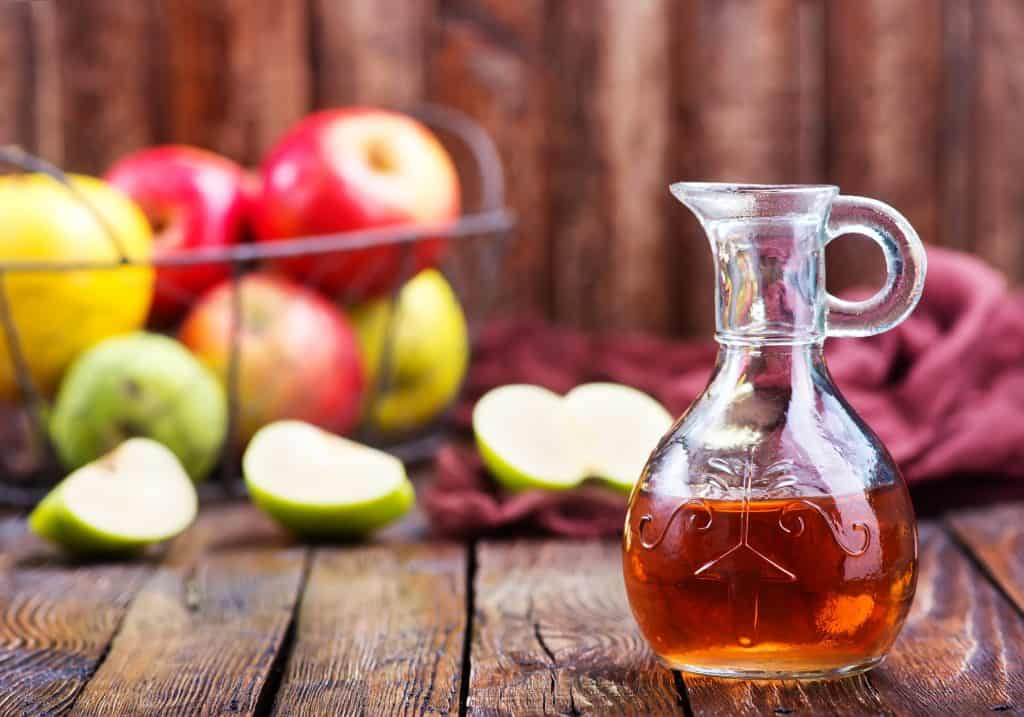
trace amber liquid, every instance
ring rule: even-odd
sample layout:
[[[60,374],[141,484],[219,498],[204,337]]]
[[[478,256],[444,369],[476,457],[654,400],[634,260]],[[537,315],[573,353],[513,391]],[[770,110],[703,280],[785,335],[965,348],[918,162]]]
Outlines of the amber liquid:
[[[640,492],[633,500],[627,520],[624,547],[624,576],[631,607],[642,632],[656,653],[671,667],[709,673],[759,676],[836,674],[868,668],[884,655],[893,642],[909,608],[916,582],[916,534],[909,498],[903,485],[893,485],[858,495],[767,500],[689,500]]]

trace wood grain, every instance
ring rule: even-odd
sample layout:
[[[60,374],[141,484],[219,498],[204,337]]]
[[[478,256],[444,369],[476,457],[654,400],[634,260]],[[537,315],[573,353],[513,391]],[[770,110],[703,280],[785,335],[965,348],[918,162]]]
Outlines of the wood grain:
[[[946,522],[955,533],[1015,604],[1024,615],[1024,503],[1014,503],[995,507],[954,513],[947,516]]]
[[[0,521],[0,715],[58,715],[66,713],[102,659],[131,599],[149,573],[149,566],[142,564],[73,564],[61,559],[56,552],[27,532],[23,517]]]
[[[941,122],[940,180],[942,192],[938,216],[939,232],[935,239],[944,245],[962,250],[970,250],[974,233],[976,190],[974,182],[976,61],[975,28],[977,4],[954,0],[944,0],[944,31],[943,98],[944,106]]]
[[[66,713],[96,669],[132,598],[147,574],[144,566],[94,565],[72,568],[59,567],[31,568],[0,576],[0,715],[56,715]]]
[[[165,70],[167,95],[165,105],[170,118],[167,140],[192,144],[222,152],[244,163],[255,164],[274,140],[310,109],[312,74],[309,64],[308,17],[305,3],[268,0],[180,0],[166,5],[162,20],[164,49],[171,61]]]
[[[59,8],[57,4],[32,2],[30,6],[30,31],[32,51],[31,96],[31,116],[33,139],[31,146],[33,152],[46,159],[61,166],[65,164],[65,136],[61,62],[62,54],[58,16]]]
[[[464,634],[466,627],[466,547],[438,543],[434,545],[367,546],[316,551],[298,617],[295,647],[289,660],[274,707],[274,714],[340,715],[345,714],[392,715],[457,714]]]
[[[196,523],[166,549],[162,561],[134,598],[105,660],[74,705],[73,715],[141,715],[252,714],[292,615],[304,568],[304,550],[281,547],[291,540],[250,505],[238,504],[205,506]]]
[[[425,96],[428,25],[435,15],[435,0],[312,0],[314,40],[318,61],[315,79],[315,101],[318,106],[353,104],[370,104],[394,108],[411,107]]]
[[[1019,180],[1024,173],[1024,144],[1020,140],[1020,119],[1024,110],[1024,11],[1024,4],[1011,0],[981,0],[973,5],[977,12],[975,22],[977,87],[975,128],[976,134],[975,186],[976,198],[974,237],[976,251],[1016,281],[1024,277],[1024,248],[1020,239],[1024,232],[1024,184]]]
[[[843,193],[868,196],[887,202],[904,214],[926,242],[940,242],[939,197],[944,196],[940,176],[942,118],[945,107],[942,84],[943,52],[943,4],[934,0],[839,0],[828,4],[828,115],[829,125],[828,168],[831,181],[839,185]],[[829,251],[833,291],[856,283],[880,287],[885,273],[880,251],[866,241],[836,242]]]
[[[504,0],[447,0],[440,3],[436,39],[430,52],[428,94],[429,101],[457,108],[477,120],[495,141],[505,169],[508,205],[517,213],[518,227],[506,257],[499,299],[502,305],[518,311],[550,312],[552,297],[552,270],[549,259],[545,143],[546,127],[543,42],[546,4],[541,0],[508,3]],[[474,195],[474,186],[464,187],[467,197]]]
[[[27,147],[31,145],[31,105],[26,100],[32,95],[28,90],[28,77],[30,70],[30,60],[27,56],[31,48],[27,30],[29,22],[30,5],[26,3],[8,3],[0,4],[0,57],[5,58],[0,73],[0,107],[8,108],[0,116],[0,145],[20,142]]]
[[[661,0],[624,3],[575,1],[556,4],[551,11],[546,51],[550,63],[547,99],[549,149],[547,168],[553,266],[558,273],[554,293],[554,310],[561,320],[578,326],[664,330],[670,324],[669,297],[662,288],[669,279],[664,211],[668,205],[667,184],[672,109],[668,33],[671,15],[669,3]]]
[[[253,164],[284,129],[313,108],[358,103],[410,108],[426,99],[457,106],[482,122],[496,140],[508,173],[510,202],[522,222],[498,290],[503,308],[544,313],[563,322],[590,328],[624,328],[707,336],[713,324],[711,275],[704,238],[693,219],[666,196],[665,185],[676,179],[839,183],[844,191],[878,197],[905,213],[926,241],[977,252],[1018,282],[1024,275],[1024,187],[1024,146],[1017,138],[1024,92],[1024,6],[1016,0],[686,0],[520,0],[185,0],[6,2],[1,9],[0,141],[15,141],[70,169],[99,172],[122,153],[151,142],[190,142]],[[833,291],[882,280],[882,262],[872,243],[838,241],[829,252],[829,282]]]
[[[926,705],[929,715],[962,715],[1004,711],[1024,709],[1024,620],[1013,608],[971,565],[964,555],[938,526],[930,525],[922,528],[920,535],[920,570],[917,595],[907,622],[895,648],[886,663],[869,675],[872,684],[886,702],[899,713],[920,713],[921,705]]]
[[[813,62],[814,58],[801,58],[801,32],[814,30],[801,23],[800,0],[772,0],[756,3],[739,0],[705,3],[700,30],[702,80],[700,86],[700,145],[694,149],[700,152],[702,169],[707,180],[739,182],[788,183],[809,173],[799,165],[810,147],[801,149],[801,141],[812,142],[806,135],[806,119],[801,118],[801,108],[815,101],[813,97],[801,98],[801,90],[817,91],[817,82],[801,70],[801,59]]]
[[[150,74],[150,64],[155,58],[149,53],[148,10],[152,0],[125,3],[120,0],[94,0],[88,3],[58,0],[56,8],[60,54],[60,112],[65,140],[62,160],[65,168],[88,173],[102,173],[116,157],[146,145],[153,140]]]
[[[678,120],[669,143],[680,170],[676,179],[737,182],[785,183],[822,181],[824,128],[823,10],[817,5],[796,0],[776,0],[754,3],[737,0],[698,2],[677,7],[672,47],[676,56],[673,80]],[[694,218],[681,208],[670,210],[674,260],[669,270],[679,317],[673,322],[682,333],[708,336],[714,327],[714,276],[707,239]]]
[[[828,715],[838,717],[862,717],[895,714],[872,687],[867,677],[861,676],[836,680],[808,681],[747,681],[719,679],[686,674],[684,679],[693,714],[700,717],[743,717],[757,715],[788,715],[805,716]]]
[[[83,691],[71,714],[80,715],[137,715],[254,714],[262,690],[289,623],[298,592],[303,569],[303,551],[298,549],[230,551],[203,557],[191,572],[163,566],[142,588],[131,607],[105,661]]]
[[[516,541],[511,543],[485,542],[479,546],[471,653],[471,669],[467,715],[625,714],[636,715],[680,714],[682,704],[671,673],[657,665],[640,637],[626,605],[617,543]]]
[[[687,675],[685,679],[694,715],[743,715],[747,714],[842,715],[952,715],[983,714],[1002,706],[1019,707],[1024,699],[1024,622],[972,566],[938,526],[927,524],[920,529],[920,569],[917,593],[909,618],[886,663],[864,676],[834,681],[784,682],[746,682],[719,680]]]

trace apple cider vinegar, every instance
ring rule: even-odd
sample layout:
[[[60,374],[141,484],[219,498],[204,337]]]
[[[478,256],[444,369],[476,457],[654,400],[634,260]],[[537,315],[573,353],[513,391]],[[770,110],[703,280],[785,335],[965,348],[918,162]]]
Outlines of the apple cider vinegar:
[[[836,664],[864,664],[884,654],[894,640],[908,610],[915,587],[915,533],[903,516],[907,499],[902,485],[871,490],[867,495],[766,500],[682,500],[639,493],[629,513],[624,544],[625,581],[634,616],[654,651],[673,668],[699,670],[726,664],[761,672],[824,672]]]

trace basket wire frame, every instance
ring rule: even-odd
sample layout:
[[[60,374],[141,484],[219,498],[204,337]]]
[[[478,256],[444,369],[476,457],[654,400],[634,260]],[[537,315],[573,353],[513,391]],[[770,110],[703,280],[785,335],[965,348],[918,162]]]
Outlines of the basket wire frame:
[[[476,209],[438,227],[408,226],[371,229],[223,247],[201,248],[139,262],[128,255],[113,226],[69,180],[61,169],[15,146],[0,147],[0,161],[20,171],[45,174],[57,181],[85,207],[112,243],[114,259],[104,260],[37,261],[33,260],[0,261],[0,329],[5,337],[19,395],[19,404],[4,406],[3,430],[0,434],[0,504],[22,507],[34,505],[64,474],[47,429],[48,400],[34,382],[21,345],[8,294],[7,277],[20,272],[63,272],[115,270],[125,266],[180,267],[203,265],[224,266],[233,288],[230,298],[230,337],[226,376],[229,421],[218,467],[199,489],[204,499],[243,492],[240,476],[239,412],[244,292],[238,290],[243,277],[271,260],[301,257],[329,257],[335,271],[361,250],[389,248],[358,279],[372,283],[376,271],[397,271],[397,279],[385,298],[390,303],[380,354],[374,382],[366,387],[370,401],[390,391],[396,331],[397,301],[401,288],[417,271],[417,246],[422,242],[443,241],[447,244],[440,268],[448,278],[468,317],[471,348],[481,321],[494,309],[502,264],[516,219],[505,205],[504,176],[497,150],[488,134],[470,118],[450,108],[427,104],[408,112],[438,133],[456,156],[467,158],[478,189]],[[426,460],[443,437],[451,405],[419,430],[395,436],[377,429],[365,414],[353,438],[390,451],[406,461]],[[347,306],[363,287],[349,283],[344,292],[326,298]],[[318,285],[316,273],[305,278],[305,286]],[[461,186],[469,186],[460,163]],[[182,298],[192,301],[199,298],[185,291]],[[319,261],[315,270],[323,271],[328,262]]]

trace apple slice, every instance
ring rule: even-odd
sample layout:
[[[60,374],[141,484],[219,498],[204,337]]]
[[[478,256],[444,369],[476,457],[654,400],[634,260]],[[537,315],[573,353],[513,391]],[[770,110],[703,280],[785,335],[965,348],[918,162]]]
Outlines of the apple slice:
[[[243,457],[243,470],[250,495],[258,507],[297,535],[320,538],[339,538],[359,536],[384,525],[405,514],[415,502],[414,490],[401,461],[386,453],[338,436],[301,421],[287,420],[273,423],[259,430],[252,439]]]
[[[562,396],[541,387],[524,384],[512,384],[493,389],[483,396],[474,407],[472,422],[480,455],[494,478],[506,488],[515,491],[533,488],[564,490],[577,486],[585,477],[585,464],[577,432]]]
[[[74,553],[99,555],[132,552],[152,543],[168,539],[180,533],[192,523],[197,511],[197,495],[193,484],[175,455],[161,443],[145,438],[132,438],[122,443],[110,453],[74,471],[45,497],[29,516],[29,526],[37,534]]]
[[[674,419],[659,402],[645,393],[625,385],[610,383],[592,383],[578,386],[567,394],[564,401],[585,449],[585,472],[590,477],[602,479],[612,486],[626,492],[632,489],[652,451],[671,426]]]

